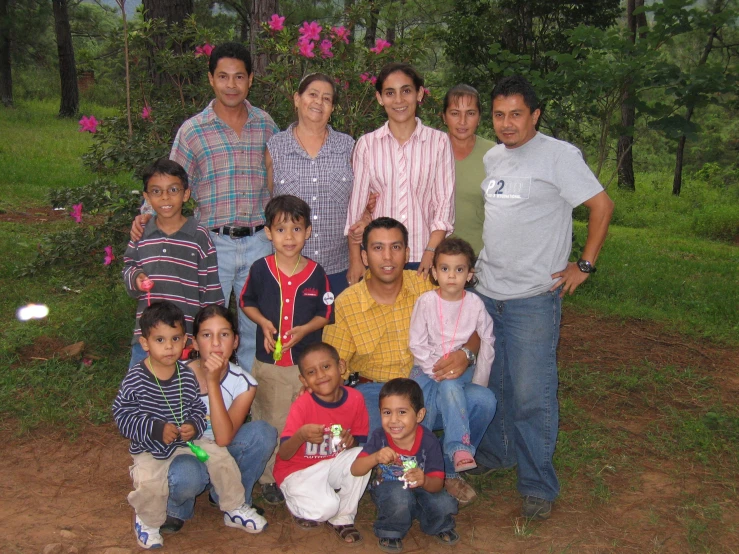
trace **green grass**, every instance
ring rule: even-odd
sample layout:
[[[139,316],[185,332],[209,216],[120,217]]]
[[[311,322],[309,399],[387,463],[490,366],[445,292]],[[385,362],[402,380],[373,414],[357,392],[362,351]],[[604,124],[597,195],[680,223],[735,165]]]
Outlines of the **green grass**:
[[[46,101],[17,101],[14,109],[0,107],[0,135],[3,139],[0,143],[0,190],[2,194],[0,208],[6,208],[43,204],[48,190],[53,188],[81,186],[93,180],[96,176],[82,165],[81,158],[94,139],[89,133],[80,133],[77,119],[61,119],[57,117],[58,103]],[[80,114],[94,115],[99,119],[115,115],[115,108],[82,104]],[[131,181],[128,176],[121,176],[119,182]]]

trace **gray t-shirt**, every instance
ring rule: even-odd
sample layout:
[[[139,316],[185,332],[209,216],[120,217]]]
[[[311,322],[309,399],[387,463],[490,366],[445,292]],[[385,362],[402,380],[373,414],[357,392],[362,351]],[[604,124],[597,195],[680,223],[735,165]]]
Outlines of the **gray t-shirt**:
[[[572,241],[572,209],[601,192],[603,188],[585,162],[579,150],[572,144],[539,133],[521,147],[510,149],[501,144],[497,145],[484,156],[486,178],[481,185],[485,206],[485,218],[483,230],[483,247],[477,264],[478,290],[483,294],[497,300],[528,298],[545,292],[555,283],[551,275],[565,268],[571,251]]]

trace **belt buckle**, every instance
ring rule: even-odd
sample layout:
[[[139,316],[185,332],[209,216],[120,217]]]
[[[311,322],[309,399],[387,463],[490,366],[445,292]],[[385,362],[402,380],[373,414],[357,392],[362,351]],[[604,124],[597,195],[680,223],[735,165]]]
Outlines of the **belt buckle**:
[[[232,239],[234,239],[234,227],[229,227],[228,230],[228,236]]]

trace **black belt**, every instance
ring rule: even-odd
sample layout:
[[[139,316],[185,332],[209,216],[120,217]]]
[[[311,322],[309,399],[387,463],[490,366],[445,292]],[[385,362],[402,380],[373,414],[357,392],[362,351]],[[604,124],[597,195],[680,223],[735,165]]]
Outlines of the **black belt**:
[[[222,235],[228,236],[232,238],[240,238],[254,235],[264,228],[264,225],[260,225],[255,227],[231,227],[225,226],[211,229],[212,232]]]

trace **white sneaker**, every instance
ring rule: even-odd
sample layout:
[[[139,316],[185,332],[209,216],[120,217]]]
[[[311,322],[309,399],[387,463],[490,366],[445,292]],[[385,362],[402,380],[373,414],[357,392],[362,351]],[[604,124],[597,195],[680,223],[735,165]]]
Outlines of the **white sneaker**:
[[[138,545],[145,549],[163,548],[163,541],[158,528],[151,527],[143,523],[138,516],[135,516],[134,526]]]
[[[226,526],[237,528],[241,529],[249,533],[259,533],[267,527],[268,523],[266,519],[257,513],[256,509],[245,503],[241,506],[234,510],[224,512],[224,522]]]

